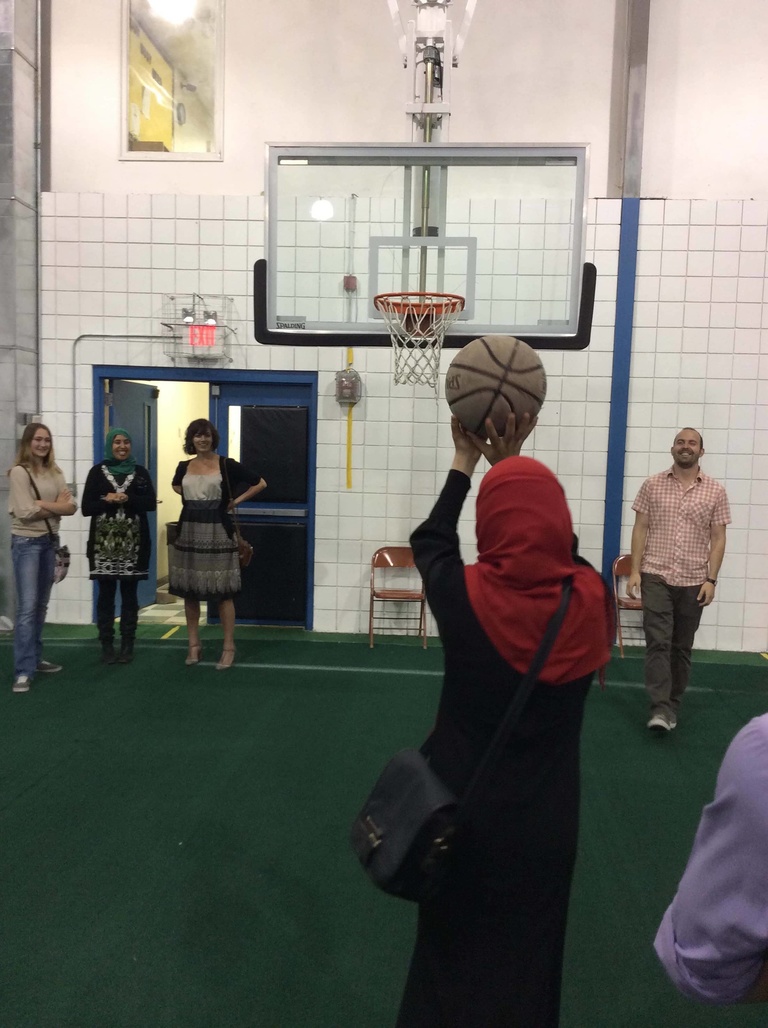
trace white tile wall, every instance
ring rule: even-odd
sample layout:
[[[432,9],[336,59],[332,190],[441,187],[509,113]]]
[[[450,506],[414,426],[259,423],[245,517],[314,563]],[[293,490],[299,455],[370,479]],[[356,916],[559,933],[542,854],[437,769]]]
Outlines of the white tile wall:
[[[702,430],[706,451],[701,467],[726,485],[733,515],[715,603],[705,611],[697,639],[698,647],[726,650],[767,650],[768,622],[765,556],[768,544],[768,468],[761,461],[764,444],[761,427],[768,422],[768,312],[765,278],[768,203],[751,201],[644,200],[641,205],[633,354],[632,358],[622,545],[628,553],[633,515],[630,507],[643,478],[671,464],[668,454],[675,432],[686,424]]]
[[[378,544],[406,542],[411,529],[428,513],[452,456],[447,407],[426,388],[394,386],[389,351],[356,348],[353,361],[364,379],[364,397],[353,413],[352,490],[346,490],[346,414],[333,400],[334,375],[346,362],[346,349],[264,347],[252,341],[251,269],[263,252],[263,197],[44,194],[42,206],[42,406],[66,474],[82,485],[90,464],[92,420],[91,364],[171,366],[162,342],[77,338],[84,334],[156,334],[163,293],[222,293],[233,297],[240,324],[232,368],[319,372],[318,476],[314,626],[317,631],[367,632],[369,558]],[[687,423],[702,428],[706,446],[705,469],[724,481],[735,509],[717,601],[706,613],[696,644],[707,648],[763,650],[768,646],[768,607],[765,584],[768,556],[768,297],[764,288],[768,203],[647,200],[642,202],[621,547],[628,548],[634,495],[645,476],[664,467],[675,430]],[[607,443],[621,202],[604,199],[589,202],[588,258],[598,266],[598,288],[592,342],[587,352],[541,354],[549,379],[548,395],[529,452],[557,472],[564,484],[585,557],[601,565]],[[87,523],[77,515],[65,530],[74,555],[73,572],[54,592],[51,620],[86,623],[91,617],[91,591],[84,554]],[[464,230],[480,231],[484,223],[514,244],[526,232],[558,232],[557,211],[517,203],[504,217],[475,205],[451,213]],[[317,275],[339,270],[316,262],[315,244],[306,239],[307,250],[296,254],[295,288],[315,297]],[[467,500],[460,531],[466,560],[476,556],[473,522],[475,487]],[[364,213],[375,219],[394,218],[394,210],[377,210]],[[517,284],[509,299],[526,301]],[[334,254],[329,236],[320,255]],[[305,234],[321,226],[296,224]]]

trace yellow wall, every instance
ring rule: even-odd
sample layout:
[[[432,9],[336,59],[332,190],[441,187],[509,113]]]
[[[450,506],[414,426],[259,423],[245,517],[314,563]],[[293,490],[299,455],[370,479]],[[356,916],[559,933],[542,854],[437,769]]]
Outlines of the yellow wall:
[[[136,379],[128,379],[155,387],[158,391],[157,414],[157,476],[155,484],[158,503],[157,510],[157,577],[160,582],[168,578],[167,539],[167,523],[177,521],[181,511],[181,498],[172,488],[171,484],[178,462],[190,459],[183,449],[185,430],[192,420],[209,417],[209,385],[205,382],[194,382]]]
[[[173,132],[174,114],[174,75],[173,70],[146,33],[136,21],[131,21],[129,36],[129,71],[128,128],[129,138],[136,138],[140,142],[161,142],[169,152],[174,150]],[[153,75],[153,70],[161,81],[159,83]]]
[[[209,387],[207,383],[163,381],[148,382],[159,390],[157,411],[158,427],[158,465],[156,486],[158,502],[157,515],[157,577],[161,581],[168,576],[166,523],[178,520],[181,509],[181,497],[172,490],[171,482],[178,463],[189,458],[183,451],[184,432],[192,420],[209,416]]]

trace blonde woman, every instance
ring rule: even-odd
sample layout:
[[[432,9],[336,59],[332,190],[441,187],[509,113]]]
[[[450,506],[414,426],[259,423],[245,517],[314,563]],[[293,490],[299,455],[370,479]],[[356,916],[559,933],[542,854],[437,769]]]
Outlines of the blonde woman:
[[[42,635],[53,578],[60,518],[74,514],[77,508],[60,469],[56,464],[50,430],[42,423],[31,423],[24,429],[15,463],[9,472],[10,484],[9,511],[12,518],[12,554],[16,599],[16,618],[14,636],[14,692],[27,692],[36,673],[52,673],[61,670],[60,665],[42,659]]]

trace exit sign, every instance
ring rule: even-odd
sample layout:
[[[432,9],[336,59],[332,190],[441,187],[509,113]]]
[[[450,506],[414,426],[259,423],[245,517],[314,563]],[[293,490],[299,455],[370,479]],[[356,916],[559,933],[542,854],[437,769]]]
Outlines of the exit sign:
[[[215,347],[215,339],[216,325],[189,325],[189,344],[193,347]]]

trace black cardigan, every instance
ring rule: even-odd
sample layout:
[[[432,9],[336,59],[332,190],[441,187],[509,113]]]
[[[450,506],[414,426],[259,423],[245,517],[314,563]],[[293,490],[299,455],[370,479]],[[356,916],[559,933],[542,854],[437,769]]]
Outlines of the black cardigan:
[[[140,528],[140,541],[136,564],[138,572],[136,577],[147,578],[151,547],[151,541],[147,513],[156,510],[156,494],[151,478],[146,468],[136,464],[133,478],[125,492],[129,500],[124,504],[107,503],[103,498],[107,493],[114,491],[112,485],[105,475],[103,462],[92,466],[87,477],[82,496],[82,515],[92,518],[86,552],[89,562],[90,573],[94,576],[95,544],[97,517],[101,514],[113,519],[120,512],[130,517],[138,517]],[[118,486],[122,486],[128,476],[119,474],[113,476]]]

